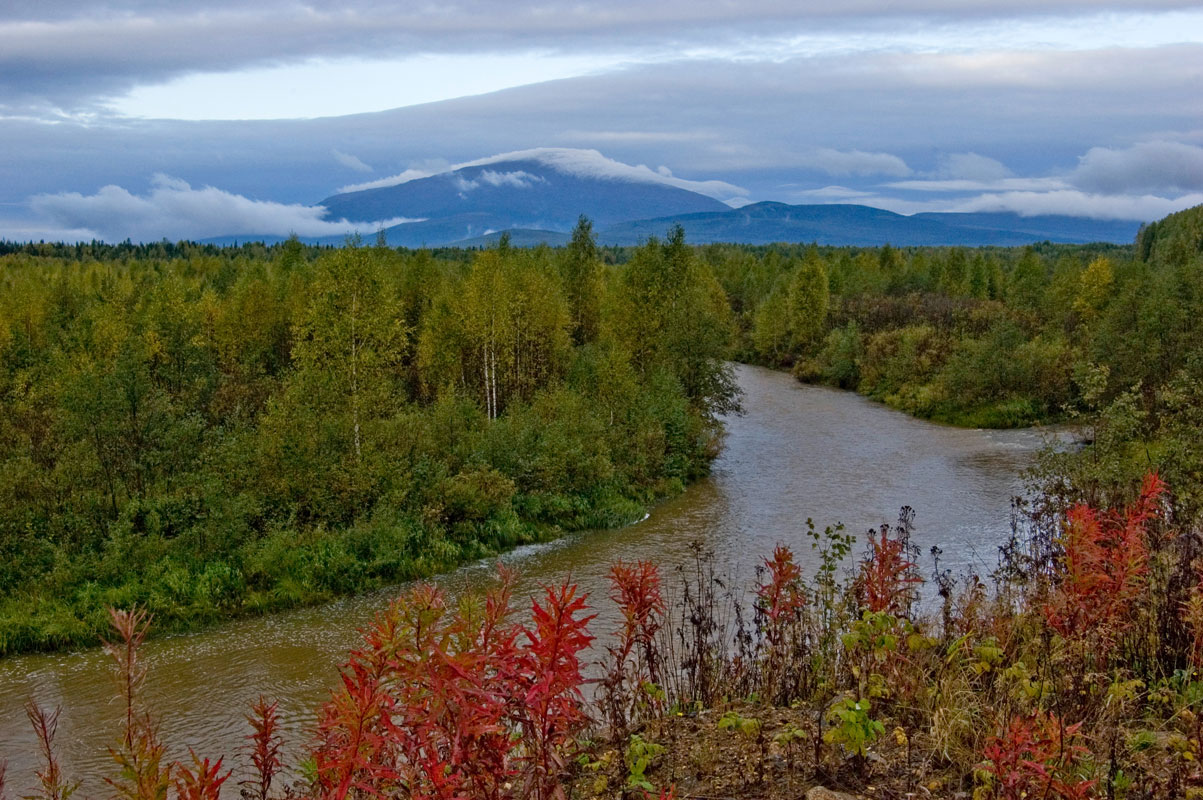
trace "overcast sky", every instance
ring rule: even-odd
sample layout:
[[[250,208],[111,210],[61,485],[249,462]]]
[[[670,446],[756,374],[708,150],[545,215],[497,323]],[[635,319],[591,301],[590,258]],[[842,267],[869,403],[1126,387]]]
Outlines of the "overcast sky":
[[[727,201],[856,202],[896,210],[999,210],[1148,220],[1203,201],[1203,3],[1174,0],[926,0],[811,2],[707,0],[429,3],[194,0],[169,12],[152,0],[7,0],[0,8],[0,238],[182,238],[237,233],[330,233],[339,227],[312,206],[340,188],[533,147],[579,147],[688,180],[723,182]]]

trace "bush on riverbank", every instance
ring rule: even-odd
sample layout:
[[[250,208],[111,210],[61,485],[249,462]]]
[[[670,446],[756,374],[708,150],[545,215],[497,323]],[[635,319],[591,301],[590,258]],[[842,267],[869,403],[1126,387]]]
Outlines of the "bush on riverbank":
[[[1121,508],[1072,505],[1054,517],[1034,515],[1003,551],[992,587],[973,574],[957,579],[935,567],[936,609],[921,611],[919,555],[909,543],[913,514],[905,508],[897,524],[870,533],[862,555],[847,572],[840,566],[854,541],[840,530],[808,531],[816,558],[813,576],[804,575],[791,548],[777,547],[747,596],[717,578],[713,561],[701,549],[668,580],[653,563],[614,564],[611,580],[622,623],[608,637],[592,705],[585,702],[581,660],[590,639],[588,608],[570,585],[546,588],[515,623],[507,573],[484,595],[450,603],[439,590],[419,584],[380,615],[340,673],[297,784],[282,788],[273,706],[261,700],[252,716],[249,796],[331,798],[393,796],[500,800],[563,797],[718,796],[796,798],[816,784],[873,797],[970,796],[979,800],[1033,798],[1174,798],[1203,796],[1200,739],[1203,716],[1203,584],[1197,571],[1198,535],[1176,523],[1169,491],[1150,474]],[[114,785],[128,798],[219,799],[225,760],[168,765],[140,700],[137,646],[145,635],[143,615],[114,612],[119,638],[110,649],[122,677],[125,736],[113,752],[126,769]],[[43,733],[46,761],[39,798],[61,800],[69,779],[54,766],[52,739]],[[31,707],[34,722],[54,717]]]

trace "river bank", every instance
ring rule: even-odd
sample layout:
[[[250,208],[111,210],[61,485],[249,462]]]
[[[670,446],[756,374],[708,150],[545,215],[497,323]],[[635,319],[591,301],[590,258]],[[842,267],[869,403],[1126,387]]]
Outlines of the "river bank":
[[[596,630],[611,631],[619,620],[606,600],[611,561],[655,560],[667,570],[690,559],[694,541],[711,551],[732,580],[748,585],[760,560],[779,542],[792,544],[812,569],[804,522],[810,516],[820,528],[840,522],[854,535],[895,519],[902,504],[916,508],[915,542],[926,550],[935,544],[944,549],[943,565],[958,574],[971,567],[986,573],[997,563],[997,547],[1010,533],[1010,497],[1024,489],[1018,475],[1045,438],[1039,431],[978,431],[950,428],[913,419],[847,392],[801,385],[785,373],[740,365],[736,373],[744,392],[745,415],[727,418],[727,435],[711,476],[653,507],[647,520],[618,530],[573,532],[547,544],[519,547],[500,558],[520,572],[519,597],[571,574],[599,613]],[[302,739],[358,631],[396,594],[391,588],[318,606],[224,623],[202,632],[158,638],[144,646],[149,673],[147,700],[164,713],[164,738],[172,757],[186,757],[189,746],[212,753],[234,753],[241,744],[244,709],[261,694],[279,699],[284,730],[293,745]],[[10,775],[31,774],[37,752],[20,709],[29,696],[48,706],[62,705],[63,761],[94,795],[104,788],[98,781],[111,764],[105,751],[116,732],[109,661],[98,649],[83,652],[24,656],[0,661],[0,754],[10,760]],[[487,580],[492,571],[492,558],[437,578],[453,594]]]

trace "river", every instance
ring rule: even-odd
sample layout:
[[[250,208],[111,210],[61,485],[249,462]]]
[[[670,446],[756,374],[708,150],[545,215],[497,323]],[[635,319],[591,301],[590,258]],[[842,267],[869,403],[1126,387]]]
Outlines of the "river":
[[[800,385],[786,374],[743,365],[737,368],[746,414],[726,420],[727,435],[711,476],[654,508],[644,521],[619,530],[580,532],[548,544],[521,548],[502,557],[520,572],[518,598],[570,576],[596,601],[595,633],[614,628],[605,573],[614,560],[652,559],[667,568],[689,560],[692,541],[714,551],[723,573],[749,581],[757,563],[779,543],[791,544],[804,562],[811,554],[804,523],[809,516],[820,527],[841,521],[854,534],[896,519],[900,506],[911,505],[916,511],[913,541],[926,553],[933,543],[944,548],[943,563],[958,573],[972,567],[984,574],[995,566],[997,547],[1010,531],[1010,498],[1023,490],[1020,473],[1047,436],[1039,430],[993,431],[958,429],[916,420],[847,392]],[[187,748],[234,763],[248,729],[243,715],[258,695],[278,699],[291,749],[298,748],[358,631],[395,594],[395,590],[340,600],[323,606],[235,621],[197,633],[151,640],[142,653],[149,670],[144,696],[158,721],[170,758],[187,758]],[[117,739],[120,714],[108,659],[98,648],[82,652],[14,657],[0,662],[0,761],[8,759],[8,795],[20,796],[33,786],[37,750],[22,707],[31,696],[44,706],[62,706],[57,747],[66,773],[81,782],[79,797],[108,796],[100,776],[113,772],[106,748]],[[492,564],[471,564],[439,580],[454,592],[489,579]]]

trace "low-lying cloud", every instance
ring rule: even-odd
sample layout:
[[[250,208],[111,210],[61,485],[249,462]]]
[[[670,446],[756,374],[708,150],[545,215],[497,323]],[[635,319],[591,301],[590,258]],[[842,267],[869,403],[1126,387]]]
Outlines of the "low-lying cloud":
[[[529,188],[536,183],[546,183],[545,178],[521,170],[504,172],[489,170],[483,170],[474,178],[470,179],[460,175],[455,176],[454,183],[461,192],[470,192],[484,184],[494,187],[508,187],[522,189]]]
[[[1164,191],[1173,192],[1203,192],[1203,147],[1171,141],[1149,141],[1124,149],[1094,147],[1081,157],[1077,168],[1070,177],[1073,184],[1084,190],[1109,194]]]
[[[150,193],[142,197],[119,186],[109,185],[88,196],[75,192],[37,195],[29,201],[32,211],[56,228],[94,232],[100,238],[110,241],[129,239],[140,241],[191,239],[196,240],[220,236],[285,235],[292,233],[307,237],[338,236],[356,232],[370,232],[380,228],[417,220],[397,218],[368,223],[351,223],[344,219],[335,221],[323,219],[327,212],[324,207],[255,200],[208,186],[196,190],[184,181],[164,175],[155,175]]]
[[[357,172],[367,173],[374,171],[373,168],[354,155],[341,152],[337,149],[333,149],[332,154],[335,160],[342,165]]]
[[[1148,194],[1142,195],[1122,195],[1094,194],[1069,189],[1045,192],[1008,192],[988,194],[953,203],[947,210],[971,212],[986,212],[1009,211],[1024,216],[1047,215],[1064,215],[1104,219],[1152,221],[1186,208],[1203,203],[1203,193],[1194,193],[1171,198]]]
[[[973,152],[944,154],[939,159],[939,166],[933,177],[944,179],[957,179],[975,181],[995,181],[1012,177],[1012,171],[996,159]]]

